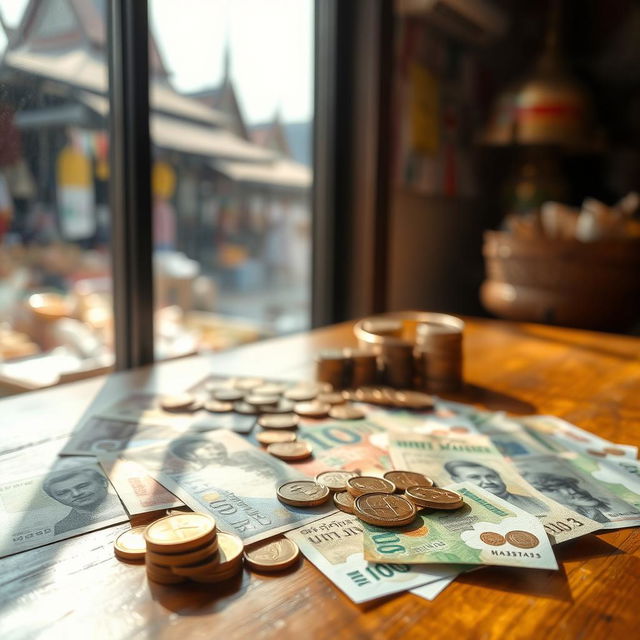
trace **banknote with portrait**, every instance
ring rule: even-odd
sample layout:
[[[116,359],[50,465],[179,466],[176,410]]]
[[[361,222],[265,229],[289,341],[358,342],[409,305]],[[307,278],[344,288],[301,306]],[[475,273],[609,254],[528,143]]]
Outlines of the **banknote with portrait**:
[[[290,480],[307,479],[304,474],[252,445],[243,438],[226,429],[200,433],[189,432],[168,442],[121,451],[118,459],[132,461],[146,469],[152,477],[191,509],[211,514],[222,530],[237,534],[248,544],[300,526],[334,511],[332,503],[312,508],[298,508],[283,504],[277,498],[276,490],[279,485]]]
[[[440,487],[455,482],[470,482],[540,519],[548,535],[558,544],[600,529],[598,523],[547,497],[521,477],[516,467],[503,457],[487,436],[475,435],[454,438],[414,434],[390,434],[390,454],[395,468],[421,472],[431,477]]]

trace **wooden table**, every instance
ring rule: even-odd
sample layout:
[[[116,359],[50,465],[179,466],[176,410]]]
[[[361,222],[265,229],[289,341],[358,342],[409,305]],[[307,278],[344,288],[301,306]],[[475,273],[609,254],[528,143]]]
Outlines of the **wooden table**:
[[[112,540],[124,528],[123,524],[0,560],[0,638],[181,638],[252,638],[447,638],[638,638],[640,618],[640,531],[634,528],[585,537],[556,549],[561,571],[523,571],[488,568],[462,576],[431,603],[408,593],[366,606],[355,606],[306,560],[297,568],[279,577],[244,573],[240,584],[221,588],[194,584],[170,588],[146,582],[143,567],[124,565],[113,558]],[[469,322],[465,345],[466,392],[450,397],[516,413],[547,413],[558,415],[611,440],[640,445],[640,339],[524,324],[475,320]],[[1,426],[4,446],[20,446],[46,438],[59,438],[61,444],[83,413],[110,404],[135,388],[165,392],[190,386],[208,373],[251,374],[299,379],[313,377],[313,358],[318,349],[353,343],[350,325],[342,325],[296,336],[271,340],[209,357],[194,357],[0,401]]]

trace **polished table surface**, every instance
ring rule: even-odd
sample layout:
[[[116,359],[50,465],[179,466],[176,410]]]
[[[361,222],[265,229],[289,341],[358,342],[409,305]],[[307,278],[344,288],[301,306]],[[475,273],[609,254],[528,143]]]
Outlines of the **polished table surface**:
[[[461,576],[432,603],[408,593],[361,606],[355,605],[306,560],[283,575],[257,575],[245,570],[242,578],[227,586],[197,585],[160,586],[146,581],[144,567],[123,564],[113,557],[112,541],[128,525],[118,525],[0,560],[0,638],[181,638],[252,638],[483,638],[638,638],[640,618],[640,530],[626,529],[591,535],[555,548],[561,571],[524,571],[490,567]],[[465,391],[447,397],[517,414],[542,413],[557,415],[612,441],[640,445],[640,339],[541,326],[470,319],[465,335]],[[340,325],[298,335],[266,341],[209,357],[199,356],[0,400],[0,425],[3,450],[58,438],[61,447],[80,417],[129,394],[133,388],[167,393],[187,388],[210,373],[312,379],[314,356],[320,348],[354,344],[350,325]]]

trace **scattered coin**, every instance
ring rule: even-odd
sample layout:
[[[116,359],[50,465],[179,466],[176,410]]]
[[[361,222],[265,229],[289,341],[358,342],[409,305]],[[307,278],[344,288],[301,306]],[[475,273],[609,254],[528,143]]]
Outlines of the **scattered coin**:
[[[261,415],[257,423],[264,428],[275,429],[296,429],[299,423],[299,419],[297,415],[293,413],[287,414],[271,414]]]
[[[271,383],[267,383],[253,389],[252,394],[271,396],[275,395],[279,396],[283,394],[286,390],[286,386],[281,384]]]
[[[295,405],[294,410],[300,416],[312,418],[321,418],[327,416],[331,409],[331,405],[317,401],[311,401],[309,402],[300,402]]]
[[[261,407],[261,414],[280,414],[289,413],[293,412],[295,405],[293,401],[287,399],[281,398],[276,405],[269,406],[265,406]]]
[[[293,461],[304,460],[312,455],[312,450],[309,444],[303,441],[297,441],[295,442],[275,443],[267,446],[267,452],[285,461]]]
[[[414,486],[407,489],[405,493],[406,497],[420,507],[427,508],[451,510],[461,507],[464,503],[462,496],[454,491],[433,487],[431,488],[423,486]]]
[[[256,388],[264,384],[264,380],[260,378],[254,377],[249,377],[245,378],[240,378],[236,380],[234,384],[235,388],[244,391],[251,391]]]
[[[336,492],[333,496],[333,501],[335,506],[340,510],[347,513],[351,514],[355,514],[354,508],[354,504],[355,498],[351,494],[346,491]]]
[[[266,446],[271,444],[278,443],[294,442],[298,439],[294,432],[285,430],[280,431],[274,430],[265,430],[256,434],[256,438],[261,444]]]
[[[355,515],[365,522],[377,526],[390,527],[407,525],[415,519],[417,512],[415,505],[409,500],[401,496],[392,494],[382,493],[369,493],[356,497],[354,504]]]
[[[481,541],[491,546],[500,546],[505,544],[506,540],[504,536],[496,532],[484,532],[480,534]]]
[[[285,538],[272,541],[268,541],[262,542],[250,549],[245,550],[244,555],[245,560],[252,569],[265,572],[278,571],[286,569],[294,565],[298,560],[300,556],[300,550],[294,542]]]
[[[217,554],[219,546],[217,535],[214,540],[205,544],[204,546],[188,551],[180,553],[163,553],[151,551],[147,551],[147,559],[154,564],[168,567],[175,566],[182,566],[200,562],[217,560]]]
[[[404,407],[416,410],[432,410],[435,404],[435,400],[433,396],[421,392],[408,390],[402,390],[395,393],[394,401],[397,406]]]
[[[341,470],[329,470],[317,474],[315,478],[316,482],[327,487],[330,491],[337,492],[346,491],[346,481],[350,478],[358,476],[359,474],[353,471]]]
[[[114,544],[114,554],[121,559],[132,561],[139,561],[145,559],[146,545],[144,537],[144,531],[147,526],[138,526],[124,532],[117,537]]]
[[[260,413],[260,410],[255,406],[243,401],[239,401],[234,404],[234,412],[244,415],[256,415]]]
[[[183,393],[184,394],[169,395],[163,396],[160,401],[161,408],[167,411],[174,411],[174,412],[186,410],[196,403],[197,398],[191,394]]]
[[[514,530],[509,532],[505,535],[506,541],[510,544],[518,548],[525,549],[530,549],[539,545],[539,539],[533,534],[526,531],[518,530]]]
[[[348,492],[355,497],[369,493],[394,493],[396,488],[392,481],[372,476],[357,476],[347,479],[346,486]]]
[[[216,400],[227,402],[235,402],[241,400],[244,396],[244,392],[240,390],[232,388],[225,388],[214,391],[213,396]]]
[[[312,507],[320,505],[327,501],[330,495],[329,489],[325,486],[321,485],[311,480],[288,481],[278,487],[277,492],[277,496],[280,501],[291,506],[304,507]]]
[[[252,392],[251,394],[245,397],[245,402],[256,407],[269,406],[277,405],[280,399],[278,395],[273,395],[269,396],[265,395],[259,395]]]
[[[213,539],[216,535],[216,524],[214,519],[206,514],[196,513],[186,513],[163,517],[147,526],[144,532],[144,537],[148,550],[164,553],[176,553],[194,549]]]
[[[292,387],[284,392],[284,397],[295,402],[306,402],[315,399],[318,394],[317,388],[305,386],[295,386],[297,387]]]
[[[384,473],[383,477],[394,483],[396,487],[396,491],[404,491],[410,487],[415,486],[433,487],[434,483],[431,479],[420,473],[408,471],[394,470]]]
[[[214,413],[225,413],[233,411],[233,403],[229,402],[225,402],[217,400],[209,400],[204,403],[204,410]]]
[[[317,397],[317,401],[323,403],[331,405],[339,405],[345,403],[346,399],[341,392],[337,392],[321,392]]]
[[[345,405],[338,405],[332,406],[329,412],[329,416],[337,420],[355,420],[365,418],[365,412],[359,408],[352,405],[343,404]]]

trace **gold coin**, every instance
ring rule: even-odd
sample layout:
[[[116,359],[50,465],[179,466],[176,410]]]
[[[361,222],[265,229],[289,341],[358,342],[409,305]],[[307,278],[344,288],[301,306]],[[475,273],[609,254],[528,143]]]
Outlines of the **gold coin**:
[[[204,410],[214,413],[225,413],[233,411],[233,404],[230,402],[225,402],[217,400],[210,400],[204,403]]]
[[[321,418],[326,417],[331,409],[331,405],[317,401],[311,401],[309,402],[300,402],[295,405],[294,410],[300,416],[312,418]]]
[[[294,413],[289,413],[285,414],[269,414],[260,416],[257,423],[264,428],[277,429],[296,429],[299,423],[299,417]]]
[[[302,507],[313,507],[322,504],[328,500],[330,493],[328,488],[311,480],[299,480],[282,483],[277,489],[277,496],[280,501],[291,506]]]
[[[251,391],[256,388],[263,385],[265,381],[261,378],[253,377],[249,377],[245,378],[240,378],[233,383],[236,389],[244,391]]]
[[[317,388],[304,386],[297,386],[289,389],[284,392],[284,397],[295,402],[305,402],[313,400],[318,394]]]
[[[152,551],[147,551],[147,559],[154,564],[166,567],[177,566],[182,566],[204,561],[216,557],[219,545],[217,537],[211,542],[209,542],[203,546],[193,550],[180,553],[163,553]]]
[[[293,412],[295,405],[293,401],[286,399],[281,398],[277,405],[265,406],[261,407],[261,412],[264,416],[264,414],[287,414]]]
[[[368,493],[355,498],[354,507],[355,514],[363,521],[376,526],[388,527],[403,526],[409,524],[415,519],[417,512],[415,505],[409,500],[401,496],[384,493]]]
[[[337,420],[355,420],[365,418],[365,413],[360,409],[351,405],[344,405],[338,405],[332,406],[329,412],[329,416]]]
[[[310,457],[312,454],[312,450],[309,444],[303,441],[299,441],[297,442],[275,443],[267,446],[267,452],[274,456],[286,461],[294,461],[303,460]]]
[[[116,539],[114,545],[114,554],[121,559],[139,561],[145,559],[146,545],[144,537],[144,532],[147,526],[138,526],[121,533]]]
[[[317,397],[317,401],[323,403],[331,405],[340,405],[345,403],[346,399],[341,392],[321,392]]]
[[[336,492],[333,496],[333,501],[335,506],[340,510],[347,513],[351,514],[355,514],[354,508],[354,504],[355,498],[351,494],[346,491],[341,492]]]
[[[280,431],[272,430],[267,430],[256,433],[256,438],[261,444],[266,446],[275,443],[294,442],[298,439],[294,432],[284,430]]]
[[[275,395],[268,396],[264,395],[259,395],[252,392],[251,394],[245,397],[245,402],[256,407],[269,406],[277,405],[279,401],[279,396]]]
[[[434,484],[432,480],[426,476],[420,473],[408,471],[395,470],[384,473],[383,477],[393,482],[396,486],[396,491],[404,491],[410,487],[416,486],[433,487]]]
[[[350,478],[346,482],[346,487],[348,492],[355,497],[369,493],[387,493],[391,494],[395,492],[396,487],[392,482],[386,479],[370,476],[359,476]]]
[[[173,553],[191,550],[203,545],[214,538],[216,534],[216,522],[211,516],[201,513],[185,513],[177,515],[166,516],[148,525],[144,532],[144,537],[148,550],[169,553]]]
[[[174,574],[172,571],[164,567],[156,565],[150,562],[146,562],[146,574],[149,579],[160,584],[176,584],[185,582],[185,578]]]
[[[460,508],[464,503],[462,496],[454,491],[433,487],[431,488],[423,486],[413,486],[406,489],[405,496],[418,506],[426,508],[441,509],[447,510]]]
[[[250,567],[255,570],[267,572],[284,570],[294,565],[299,560],[300,552],[296,544],[287,538],[284,538],[273,541],[268,541],[262,542],[250,549],[245,550],[244,555],[245,560]]]
[[[214,391],[213,396],[215,399],[224,402],[234,402],[242,400],[244,396],[244,392],[238,389],[232,388],[225,388]]]
[[[234,412],[244,415],[257,415],[261,411],[255,406],[247,403],[243,401],[239,401],[234,404]]]
[[[186,410],[196,403],[196,397],[188,393],[182,393],[184,394],[170,395],[163,396],[160,400],[161,407],[166,411],[170,411],[174,412]]]
[[[360,475],[357,472],[345,470],[327,470],[316,475],[315,480],[320,484],[325,486],[330,490],[334,492],[341,491],[346,491],[346,483],[348,479]]]
[[[219,557],[217,562],[206,562],[180,567],[170,567],[175,574],[193,578],[197,576],[201,578],[207,575],[223,575],[228,572],[235,573],[242,565],[243,542],[237,535],[220,532],[218,536],[219,549],[218,550]]]

